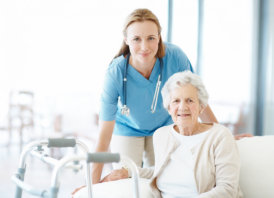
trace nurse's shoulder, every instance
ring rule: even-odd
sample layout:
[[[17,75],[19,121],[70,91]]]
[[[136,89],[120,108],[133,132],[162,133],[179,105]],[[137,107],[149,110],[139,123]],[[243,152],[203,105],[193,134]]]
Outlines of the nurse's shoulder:
[[[186,55],[182,49],[178,46],[174,44],[167,42],[163,43],[165,44],[165,57],[170,58],[181,57],[182,59],[182,57],[186,59],[188,59]]]
[[[167,43],[166,41],[165,46],[165,55],[163,59],[164,63],[166,66],[165,68],[167,73],[167,77],[170,77],[173,73],[182,71],[187,70],[191,70],[193,73],[193,69],[191,64],[188,58],[181,48],[178,46],[171,43]]]
[[[107,75],[116,76],[114,77],[119,77],[119,78],[123,76],[123,73],[125,68],[126,60],[122,54],[121,56],[114,58],[109,65],[106,72],[107,72]]]
[[[119,56],[113,59],[110,63],[108,67],[108,70],[119,69],[123,69],[125,66],[126,62],[126,58],[122,55]]]

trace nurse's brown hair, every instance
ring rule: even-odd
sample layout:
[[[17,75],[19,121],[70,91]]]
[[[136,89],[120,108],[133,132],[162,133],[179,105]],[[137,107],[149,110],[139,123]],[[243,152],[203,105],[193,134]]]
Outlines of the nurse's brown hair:
[[[155,57],[160,58],[164,57],[165,53],[165,48],[164,44],[162,40],[161,33],[161,27],[158,19],[150,10],[146,9],[136,9],[127,17],[124,25],[123,32],[124,37],[128,36],[127,35],[127,29],[132,23],[137,22],[151,21],[151,22],[155,23],[158,29],[158,33],[160,37],[159,43],[158,46],[158,50]],[[118,56],[122,55],[126,56],[130,51],[129,50],[129,46],[123,41],[122,45],[118,53],[114,58],[118,57]]]

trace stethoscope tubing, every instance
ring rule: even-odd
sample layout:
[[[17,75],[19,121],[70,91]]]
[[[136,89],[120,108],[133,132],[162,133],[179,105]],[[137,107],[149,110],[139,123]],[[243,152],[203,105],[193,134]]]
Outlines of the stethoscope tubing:
[[[155,91],[153,98],[153,100],[151,106],[151,113],[154,113],[156,111],[156,107],[157,105],[159,92],[161,83],[160,77],[162,76],[160,75],[159,74],[156,86]]]
[[[127,72],[129,64],[130,52],[127,56],[125,70],[124,69],[123,82],[123,95],[124,103],[122,106],[121,113],[124,115],[129,115],[129,109],[127,106]],[[159,95],[162,78],[162,74],[163,66],[162,58],[159,58],[160,64],[160,73],[158,77],[154,94],[151,106],[151,113],[154,113],[156,110],[156,108],[158,100],[158,95]]]

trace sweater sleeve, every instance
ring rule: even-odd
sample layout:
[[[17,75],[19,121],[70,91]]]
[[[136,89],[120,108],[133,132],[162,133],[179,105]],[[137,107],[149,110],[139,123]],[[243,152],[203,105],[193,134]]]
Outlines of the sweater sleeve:
[[[142,168],[138,167],[139,175],[139,177],[149,179],[151,179],[153,175],[154,171],[154,167]]]
[[[214,147],[214,153],[216,173],[216,186],[208,192],[203,193],[198,196],[200,198],[218,198],[222,197],[231,198],[239,197],[238,192],[239,194],[239,185],[240,163],[240,159],[238,149],[235,141],[231,133],[226,129],[224,135],[220,136],[220,140]]]

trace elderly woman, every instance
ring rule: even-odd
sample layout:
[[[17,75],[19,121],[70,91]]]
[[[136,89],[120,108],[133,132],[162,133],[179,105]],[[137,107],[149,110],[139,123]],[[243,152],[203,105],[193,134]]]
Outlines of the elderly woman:
[[[187,197],[212,198],[231,197],[235,198],[242,197],[239,187],[240,160],[238,150],[234,139],[229,129],[219,124],[213,123],[201,123],[198,119],[199,116],[207,106],[208,98],[207,92],[200,78],[189,71],[177,73],[171,76],[162,89],[162,94],[164,106],[172,117],[174,124],[160,128],[154,133],[153,138],[155,157],[155,168],[151,184],[154,197],[173,198],[178,197],[182,198]]]
[[[155,157],[155,164],[153,176],[150,185],[152,188],[152,195],[147,197],[180,198],[241,198],[242,194],[239,187],[240,157],[234,138],[228,128],[216,123],[200,123],[198,117],[207,106],[208,98],[207,92],[199,76],[188,71],[177,73],[170,77],[162,89],[163,105],[171,116],[174,124],[160,128],[153,134],[153,141]],[[120,175],[121,170],[115,170],[111,174],[105,177],[102,181],[111,181],[123,178],[127,178],[129,174]],[[120,189],[123,194],[125,190]]]

